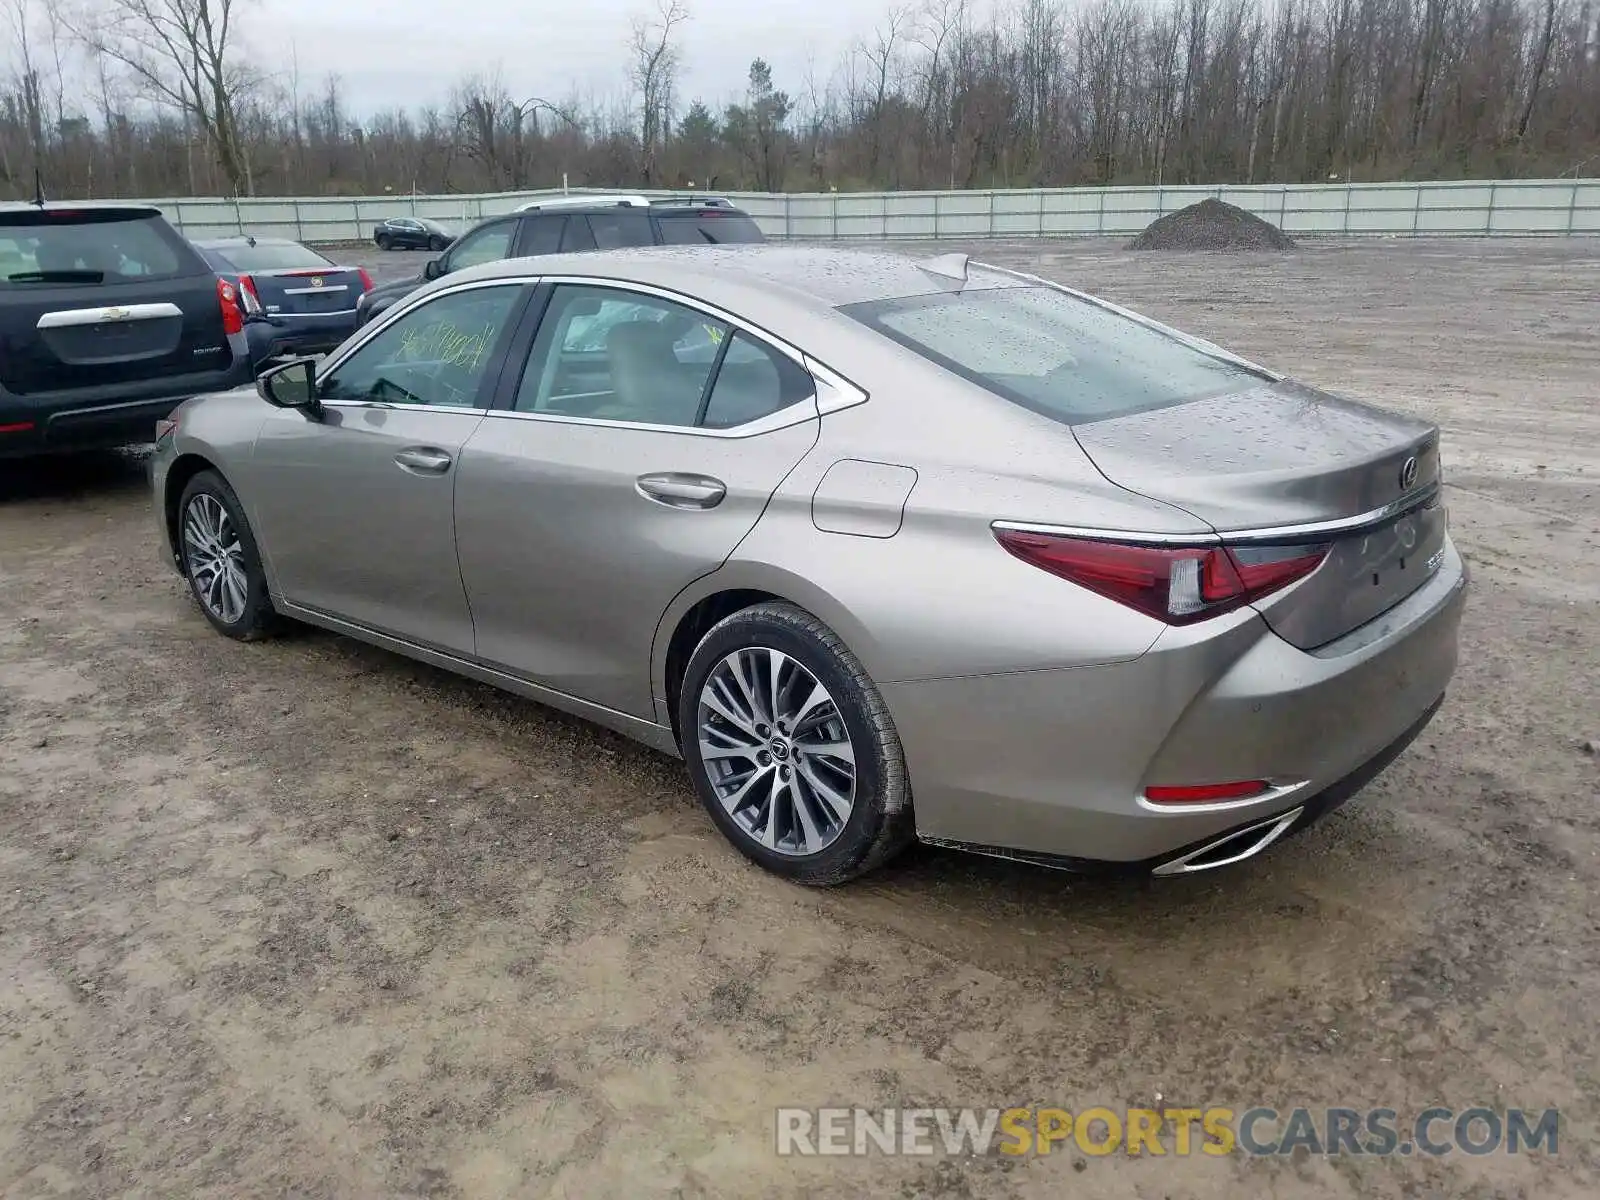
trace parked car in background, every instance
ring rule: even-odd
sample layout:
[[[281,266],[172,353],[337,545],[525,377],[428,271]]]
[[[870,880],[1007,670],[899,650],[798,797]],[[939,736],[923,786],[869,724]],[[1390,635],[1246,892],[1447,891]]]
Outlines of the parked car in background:
[[[195,246],[221,277],[233,284],[246,311],[266,318],[249,323],[247,334],[254,366],[282,356],[322,354],[341,344],[355,329],[358,301],[374,286],[366,269],[341,266],[312,249],[290,239],[243,236],[195,241]]]
[[[246,338],[247,319],[233,284],[218,277],[202,256],[152,206],[66,204],[0,207],[0,458],[152,441],[156,423],[187,397],[248,382],[252,366]]]
[[[374,228],[373,241],[379,249],[421,249],[436,252],[443,251],[456,240],[456,235],[446,226],[426,218],[412,217],[396,217],[381,222]]]
[[[367,294],[359,305],[358,325],[364,324],[425,283],[463,269],[499,259],[643,246],[761,243],[767,240],[752,217],[722,198],[655,199],[625,195],[577,197],[565,196],[529,202],[510,214],[487,219],[468,231],[441,257],[428,263],[420,275],[379,286]]]
[[[1468,573],[1446,530],[1437,426],[1309,388],[1202,341],[1071,289],[948,254],[931,259],[803,246],[629,250],[487,264],[429,286],[324,361],[285,363],[246,388],[183,405],[151,460],[156,515],[172,561],[219,633],[248,641],[292,616],[523,694],[682,756],[708,816],[738,850],[767,869],[805,884],[835,884],[879,865],[911,839],[1069,868],[1185,874],[1245,861],[1331,811],[1382,770],[1434,717],[1454,670]]]

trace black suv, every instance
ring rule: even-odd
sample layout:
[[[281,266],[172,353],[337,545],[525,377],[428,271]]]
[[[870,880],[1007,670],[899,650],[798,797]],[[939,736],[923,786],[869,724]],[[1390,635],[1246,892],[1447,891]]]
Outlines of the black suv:
[[[659,199],[568,196],[530,203],[512,213],[484,220],[460,237],[445,254],[427,263],[421,275],[368,290],[358,303],[357,325],[364,324],[428,281],[460,269],[507,258],[641,246],[758,243],[767,240],[751,216],[720,198]]]
[[[0,207],[0,459],[70,449],[114,446],[154,440],[155,424],[188,396],[248,384],[252,373],[244,325],[246,318],[233,285],[221,280],[197,251],[150,206],[42,205]]]

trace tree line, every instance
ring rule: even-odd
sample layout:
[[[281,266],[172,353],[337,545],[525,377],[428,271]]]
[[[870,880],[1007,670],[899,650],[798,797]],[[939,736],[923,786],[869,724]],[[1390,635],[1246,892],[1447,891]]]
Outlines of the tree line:
[[[682,41],[693,20],[684,0],[661,0],[617,40],[625,101],[519,95],[497,72],[458,79],[438,104],[363,113],[334,75],[305,87],[292,66],[270,69],[240,53],[239,30],[263,15],[243,0],[0,0],[0,197],[31,198],[36,170],[56,197],[480,192],[571,185],[782,191],[1600,175],[1600,0],[1019,0],[982,19],[968,0],[922,0],[889,9],[828,73],[778,80],[764,58],[752,61],[743,95],[728,105],[681,101]]]

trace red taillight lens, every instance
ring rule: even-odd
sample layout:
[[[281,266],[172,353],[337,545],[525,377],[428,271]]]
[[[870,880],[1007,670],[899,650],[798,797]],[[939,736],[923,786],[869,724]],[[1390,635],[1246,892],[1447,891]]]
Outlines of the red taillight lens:
[[[358,272],[362,285],[363,292],[372,290],[373,284],[371,277],[366,269],[360,268]]]
[[[219,279],[217,285],[218,296],[222,319],[224,333],[231,336],[242,332],[244,327],[243,315],[238,297],[238,292],[234,285],[224,279]]]
[[[256,286],[252,277],[248,275],[240,276],[238,293],[243,313],[247,315],[261,314],[264,310],[259,297]]]
[[[1271,790],[1271,784],[1263,780],[1242,781],[1184,786],[1152,786],[1145,789],[1145,798],[1154,803],[1179,804],[1188,803],[1214,803],[1249,798],[1261,795]]]
[[[1019,559],[1172,625],[1184,625],[1225,613],[1275,592],[1316,569],[1329,553],[1327,545],[1275,547],[1157,546],[999,528],[995,533],[1002,546]]]

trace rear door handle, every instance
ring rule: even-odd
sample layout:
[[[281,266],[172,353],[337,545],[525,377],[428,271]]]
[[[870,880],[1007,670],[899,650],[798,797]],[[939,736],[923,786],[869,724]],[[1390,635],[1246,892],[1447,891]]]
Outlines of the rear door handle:
[[[428,447],[410,447],[398,452],[393,459],[400,467],[413,473],[429,475],[440,475],[448,471],[453,461],[449,454],[436,448]]]
[[[641,475],[636,481],[636,488],[645,498],[671,507],[690,509],[711,509],[725,499],[727,488],[721,481],[709,476],[672,472]]]

